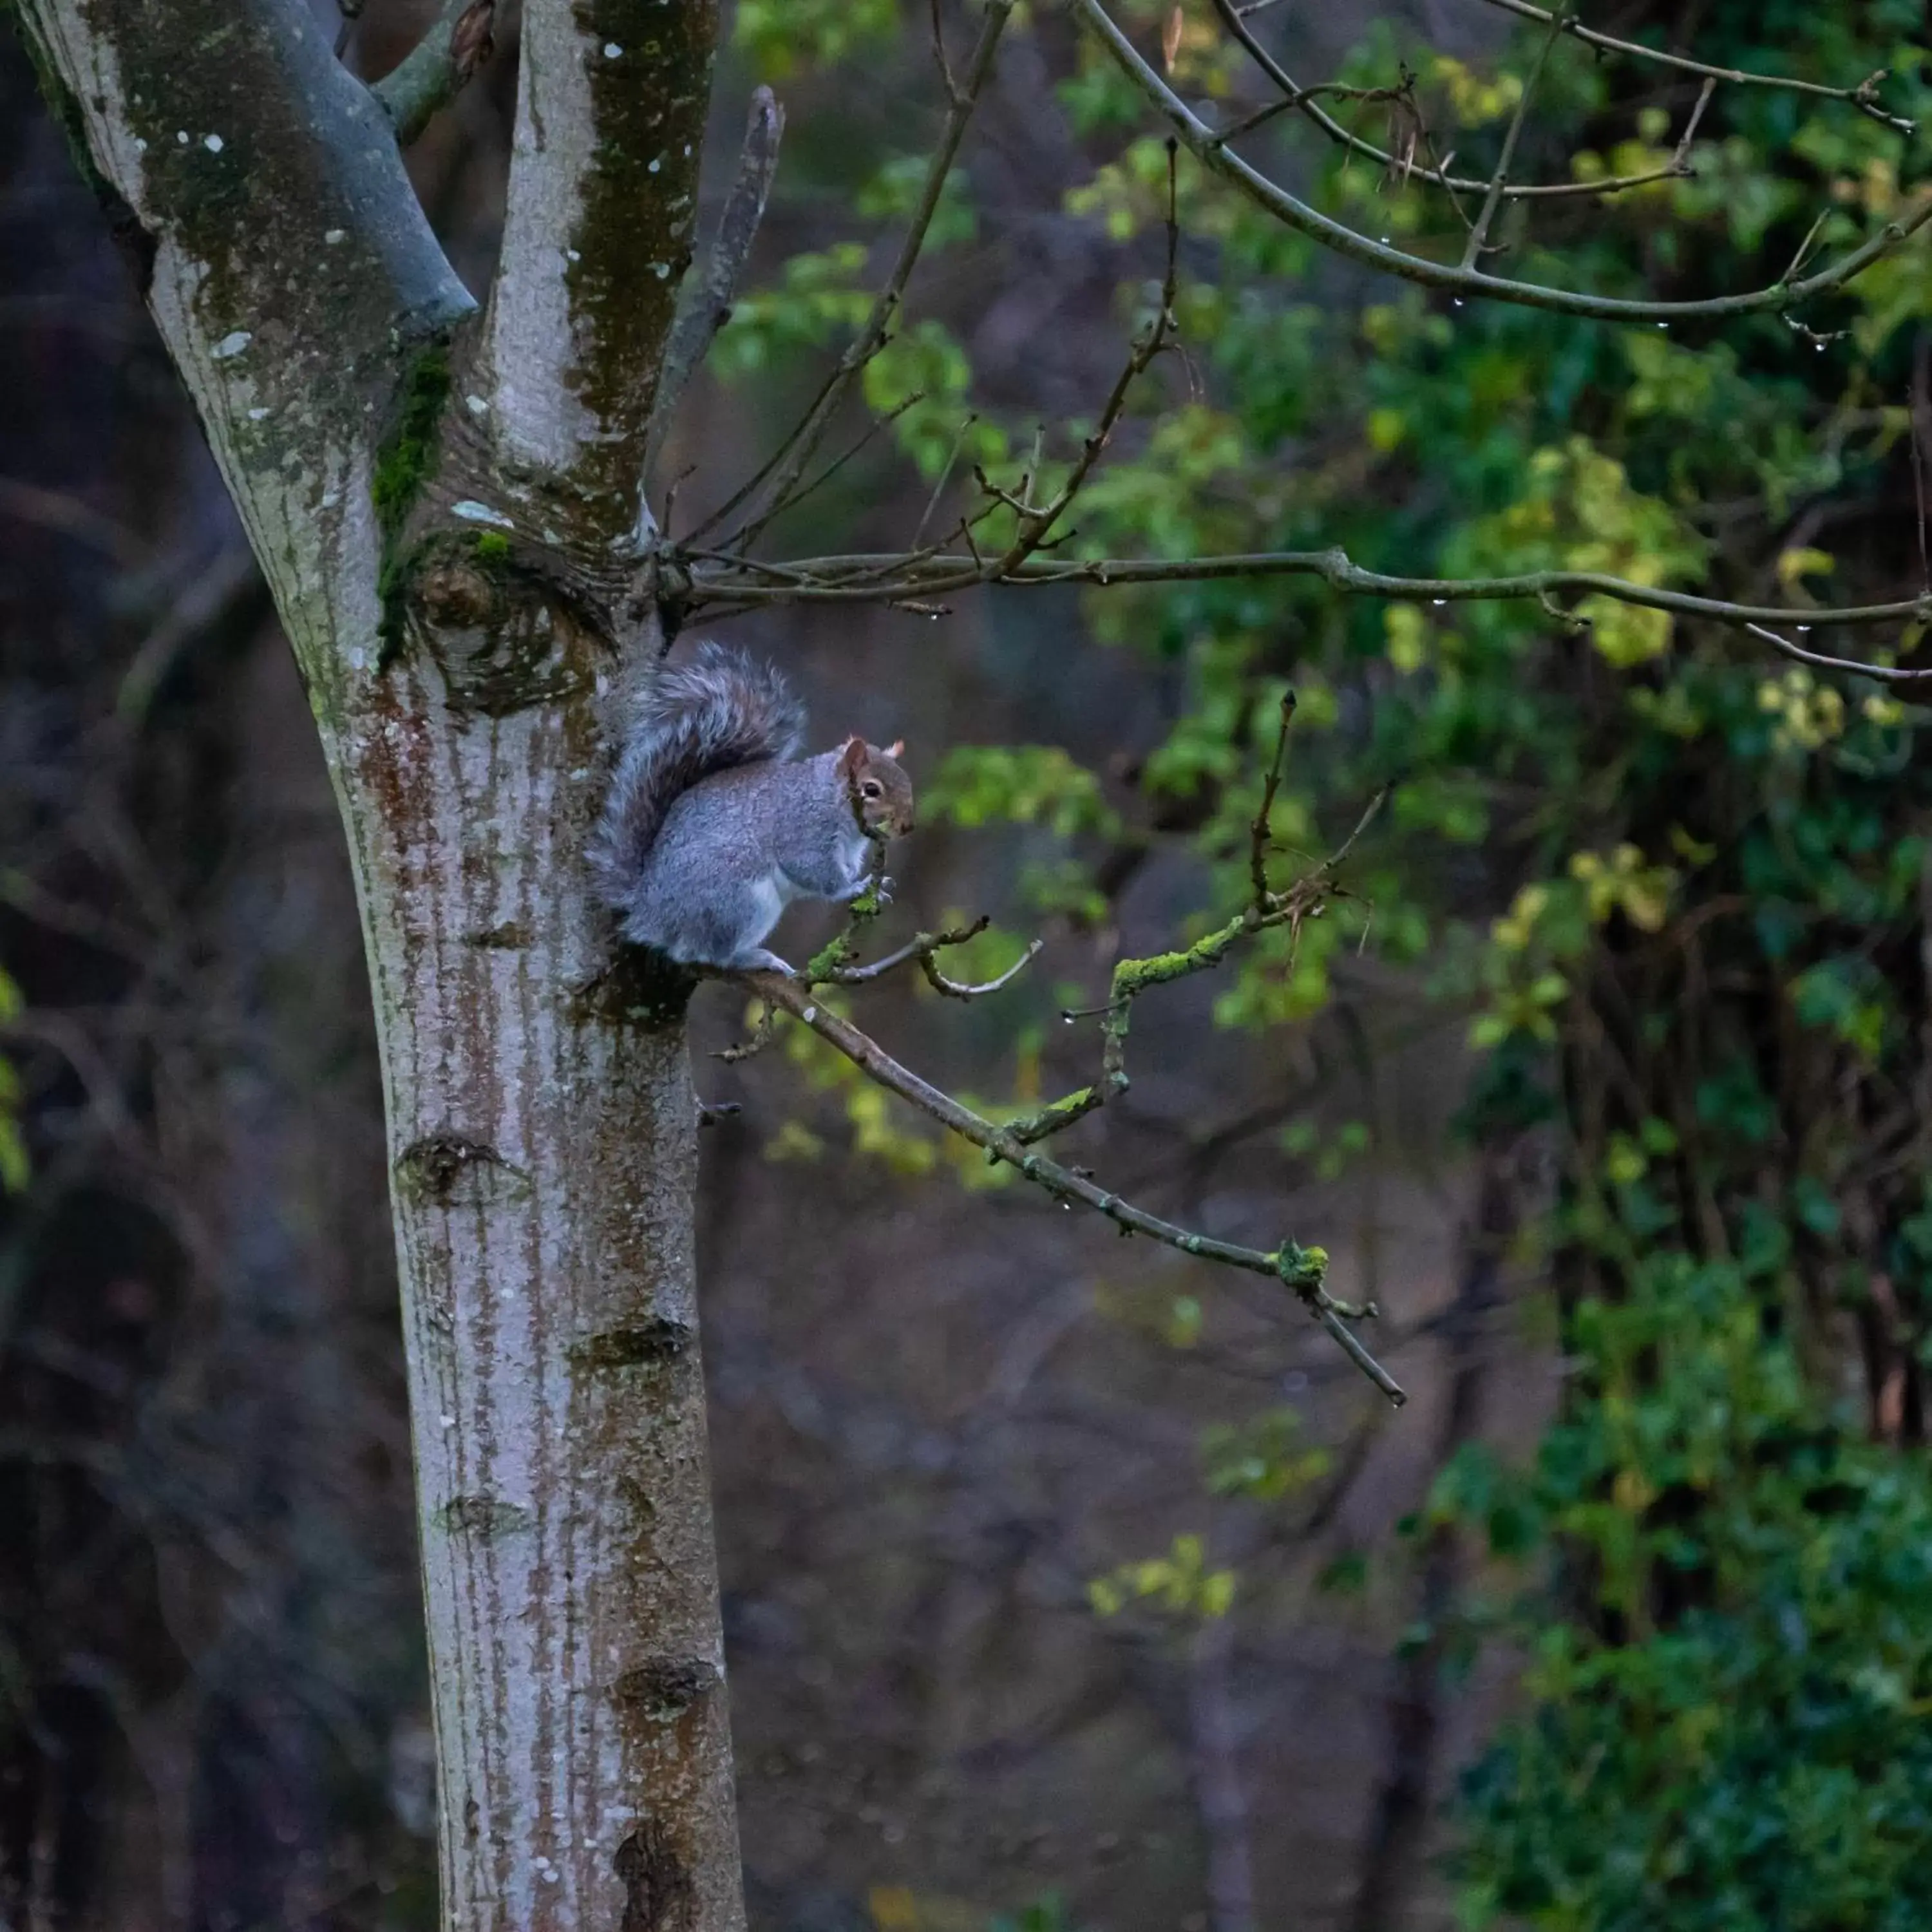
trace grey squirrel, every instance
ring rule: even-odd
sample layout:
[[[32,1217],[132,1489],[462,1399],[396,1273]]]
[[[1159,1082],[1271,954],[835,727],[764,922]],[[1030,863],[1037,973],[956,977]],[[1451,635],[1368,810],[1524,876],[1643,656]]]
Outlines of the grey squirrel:
[[[662,666],[620,722],[622,742],[607,800],[588,852],[598,896],[621,914],[622,936],[683,963],[790,973],[791,968],[762,945],[788,902],[800,897],[848,903],[870,884],[872,841],[914,830],[914,794],[896,754],[850,737],[838,749],[798,760],[805,723],[802,708],[776,668],[712,643],[701,644],[684,664]]]

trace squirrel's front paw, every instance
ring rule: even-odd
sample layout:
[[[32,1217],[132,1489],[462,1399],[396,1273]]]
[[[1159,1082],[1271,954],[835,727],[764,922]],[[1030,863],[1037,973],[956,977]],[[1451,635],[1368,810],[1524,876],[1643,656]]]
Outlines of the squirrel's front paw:
[[[895,882],[890,877],[881,875],[872,886],[872,896],[880,907],[891,903]]]

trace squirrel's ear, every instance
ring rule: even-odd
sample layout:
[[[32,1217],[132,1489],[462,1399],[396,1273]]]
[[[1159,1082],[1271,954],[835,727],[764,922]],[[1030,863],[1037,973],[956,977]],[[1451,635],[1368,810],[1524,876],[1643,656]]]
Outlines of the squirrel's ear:
[[[848,737],[842,748],[840,760],[841,768],[849,775],[856,772],[866,760],[867,749],[864,739],[856,735]]]
[[[902,738],[894,741],[892,744],[885,748],[885,755],[896,760],[902,758],[904,752],[904,742]]]

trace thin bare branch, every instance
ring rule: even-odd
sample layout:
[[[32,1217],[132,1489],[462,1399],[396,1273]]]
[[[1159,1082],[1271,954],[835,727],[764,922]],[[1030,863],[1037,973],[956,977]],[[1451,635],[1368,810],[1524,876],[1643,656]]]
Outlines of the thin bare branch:
[[[930,31],[932,52],[947,101],[956,107],[962,104],[960,91],[952,76],[946,53],[941,10],[941,0],[930,0]]]
[[[1256,814],[1250,826],[1250,876],[1254,908],[1265,910],[1270,896],[1266,872],[1266,856],[1272,840],[1271,811],[1285,766],[1287,745],[1298,700],[1295,692],[1292,688],[1284,692],[1280,704],[1277,737]]]
[[[806,501],[872,444],[877,436],[902,416],[925,399],[925,392],[914,390],[881,415],[874,417],[844,450],[825,465],[809,482],[802,482],[789,496],[786,506],[790,508]]]
[[[738,1064],[761,1053],[773,1039],[776,1009],[767,1000],[762,1006],[752,1033],[742,1040],[714,1052],[711,1057],[728,1064]]]
[[[848,349],[809,411],[776,452],[766,472],[762,508],[727,540],[732,548],[745,549],[788,502],[854,380],[889,340],[978,98],[992,72],[999,41],[1013,8],[1014,0],[988,0],[985,19],[964,78],[954,89],[946,120],[896,261],[861,332]]]
[[[1478,578],[1412,578],[1366,569],[1338,548],[1317,551],[1244,554],[1177,559],[1085,559],[1034,556],[998,576],[996,559],[950,553],[914,560],[901,554],[864,554],[800,560],[784,566],[782,581],[766,580],[775,568],[740,560],[723,564],[701,562],[690,570],[693,602],[884,602],[939,596],[992,582],[1020,586],[1084,584],[1104,586],[1284,575],[1316,576],[1336,592],[1418,603],[1546,600],[1559,596],[1601,596],[1624,604],[1735,626],[1795,622],[1857,626],[1932,621],[1932,595],[1870,604],[1803,610],[1735,602],[1636,583],[1601,573],[1556,569]]]
[[[760,86],[753,92],[736,173],[722,214],[700,284],[678,313],[644,436],[647,463],[660,445],[689,380],[708,353],[716,334],[730,316],[740,280],[764,214],[775,176],[784,124],[784,110],[769,87]]]
[[[966,439],[976,419],[976,414],[970,412],[963,419],[923,512],[911,537],[910,548],[915,551],[919,549],[954,472]]]
[[[371,89],[390,119],[399,145],[409,146],[422,134],[437,112],[449,104],[494,53],[495,0],[444,0],[437,20],[410,53]]]
[[[1690,151],[1704,116],[1714,96],[1717,84],[1715,77],[1706,77],[1685,127],[1673,152],[1670,171],[1687,175],[1691,172],[1689,164]]]
[[[1910,399],[1910,435],[1917,537],[1922,587],[1932,594],[1932,554],[1928,554],[1928,506],[1926,482],[1928,444],[1932,444],[1932,332],[1922,327],[1915,340]]]
[[[1752,622],[1744,627],[1753,634],[1768,643],[1784,656],[1807,666],[1853,674],[1882,682],[1898,685],[1920,685],[1932,678],[1932,668],[1912,669],[1886,666],[1816,652],[1800,646],[1765,626]],[[1814,617],[1823,614],[1807,614]]]
[[[1552,16],[1552,24],[1539,44],[1528,74],[1523,78],[1495,171],[1490,181],[1476,220],[1468,234],[1460,266],[1466,271],[1477,266],[1484,250],[1489,230],[1508,185],[1516,147],[1527,118],[1528,108],[1564,16],[1559,13]]]
[[[1612,52],[1716,81],[1763,87],[1843,102],[1874,120],[1906,134],[1916,131],[1915,122],[1888,113],[1876,101],[1876,88],[1889,74],[1881,69],[1852,88],[1838,87],[1793,77],[1721,68],[1582,26],[1572,18],[1563,20],[1561,30],[1586,45],[1604,52]],[[1546,24],[1552,14],[1527,0],[1486,0],[1486,3],[1519,16]]]
[[[1232,182],[1285,224],[1342,256],[1426,286],[1569,314],[1612,320],[1660,322],[1786,310],[1846,284],[1932,220],[1932,194],[1901,218],[1887,223],[1865,242],[1803,281],[1785,282],[1738,294],[1678,302],[1613,297],[1512,280],[1415,256],[1350,228],[1293,195],[1232,152],[1153,68],[1099,0],[1068,0],[1070,5],[1186,147],[1206,166]],[[1546,20],[1549,16],[1536,8],[1532,16]]]
[[[1000,991],[1016,978],[1042,950],[1044,942],[1038,938],[1030,940],[1019,958],[1012,965],[990,980],[979,984],[951,980],[938,967],[934,948],[919,953],[919,962],[925,977],[935,991],[946,997],[964,1000],[976,999]]]

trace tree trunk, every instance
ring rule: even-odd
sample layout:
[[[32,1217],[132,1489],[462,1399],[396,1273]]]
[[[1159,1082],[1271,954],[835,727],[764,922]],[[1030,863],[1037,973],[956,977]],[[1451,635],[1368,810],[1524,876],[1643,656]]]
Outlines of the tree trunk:
[[[614,652],[660,636],[638,494],[642,434],[687,247],[716,14],[704,0],[526,0],[519,119],[500,299],[480,318],[426,228],[378,101],[340,68],[300,0],[14,0],[45,88],[123,238],[250,533],[307,682],[349,838],[362,910],[384,1075],[437,1742],[444,1925],[452,1932],[730,1932],[742,1925],[692,1269],[695,1109],[683,1044],[683,987],[610,958],[608,924],[586,902],[580,857],[603,763],[598,692],[626,672]]]

